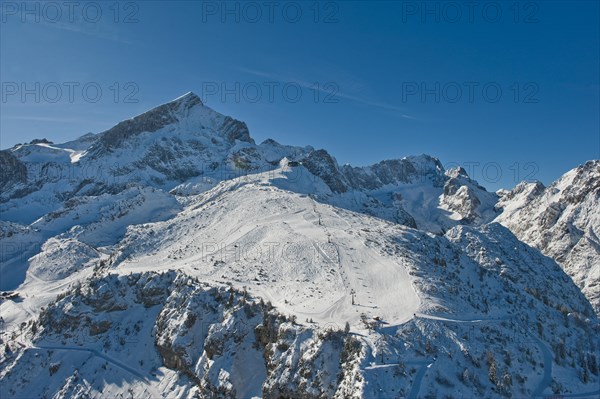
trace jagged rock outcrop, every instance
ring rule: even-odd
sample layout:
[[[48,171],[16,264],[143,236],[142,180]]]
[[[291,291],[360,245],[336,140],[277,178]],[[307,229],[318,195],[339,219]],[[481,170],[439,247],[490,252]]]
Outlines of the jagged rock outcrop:
[[[89,150],[97,156],[101,156],[104,150],[109,150],[119,147],[130,138],[145,132],[154,132],[180,120],[188,115],[191,108],[198,105],[204,105],[198,96],[190,92],[183,96],[175,100],[152,109],[142,114],[121,122],[112,128],[102,133],[97,147]]]
[[[469,177],[463,168],[450,169],[446,173],[447,179],[444,184],[444,190],[440,201],[447,209],[457,213],[461,216],[460,222],[464,224],[475,224],[489,221],[496,215],[497,211],[495,208],[498,198],[496,194],[487,192],[483,187]]]
[[[360,189],[367,189],[371,190],[380,188],[386,185],[396,185],[410,183],[432,182],[433,186],[438,187],[442,185],[444,180],[444,169],[440,161],[436,158],[426,155],[421,156],[409,157],[401,159],[382,161],[368,167],[353,167],[349,165],[344,165],[343,172],[353,188]]]
[[[540,183],[522,183],[501,198],[497,206],[503,210],[496,220],[508,227],[522,240],[539,249],[546,255],[553,258],[562,265],[565,270],[579,286],[595,308],[596,312],[600,312],[600,211],[600,160],[586,162],[586,163],[568,172],[545,189]]]
[[[318,177],[321,178],[334,193],[345,193],[348,189],[348,184],[345,178],[338,168],[336,160],[326,151],[321,149],[319,150],[311,151],[306,158],[302,159],[302,164],[309,172]]]
[[[9,151],[4,150],[0,152],[0,190],[4,191],[10,186],[14,184],[27,182],[27,167],[21,162]]]

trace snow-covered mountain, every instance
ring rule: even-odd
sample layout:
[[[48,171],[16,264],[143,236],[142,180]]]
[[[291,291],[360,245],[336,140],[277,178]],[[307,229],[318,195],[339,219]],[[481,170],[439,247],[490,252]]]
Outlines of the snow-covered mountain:
[[[199,194],[221,181],[275,169],[285,160],[298,176],[310,182],[301,187],[292,178],[285,189],[311,195],[318,201],[440,234],[458,224],[483,224],[496,216],[493,206],[497,198],[469,178],[463,170],[444,170],[439,160],[427,155],[414,156],[381,162],[367,167],[340,166],[326,150],[282,145],[271,139],[256,145],[244,123],[220,114],[203,104],[196,94],[188,93],[179,98],[119,124],[103,133],[87,134],[76,140],[62,144],[53,144],[44,138],[0,152],[0,161],[3,169],[0,198],[1,223],[13,222],[31,230],[25,238],[18,235],[5,242],[12,249],[5,251],[2,268],[5,276],[0,283],[0,289],[13,289],[22,282],[29,257],[37,253],[44,241],[75,226],[86,226],[105,218],[114,218],[114,205],[129,200],[140,205],[137,219],[129,218],[114,230],[105,228],[109,240],[117,239],[126,225],[157,220],[170,212],[169,205],[177,212],[176,197],[187,197]],[[152,189],[164,199],[150,198],[143,194]],[[49,219],[60,218],[60,228],[50,227]]]
[[[75,141],[56,145],[45,140],[37,140],[1,152],[0,163],[3,168],[1,203],[3,220],[29,224],[45,214],[60,209],[66,200],[79,196],[95,196],[107,193],[115,195],[133,184],[167,191],[174,189],[177,194],[196,193],[219,181],[274,169],[284,157],[293,165],[302,164],[302,170],[326,186],[314,194],[320,196],[321,200],[409,225],[417,226],[438,232],[460,223],[485,222],[490,220],[496,195],[487,192],[462,171],[444,171],[440,161],[430,156],[424,155],[385,161],[366,167],[339,166],[333,157],[325,151],[307,147],[286,146],[269,139],[257,146],[244,123],[219,113],[204,105],[197,95],[189,93],[179,98],[119,124],[105,132],[95,135],[88,134]]]
[[[1,303],[0,390],[2,397],[218,397],[377,398],[400,397],[531,397],[551,395],[599,395],[599,319],[563,259],[515,227],[511,220],[540,217],[527,210],[551,188],[524,184],[501,196],[486,191],[460,168],[445,171],[439,159],[426,155],[412,156],[364,167],[342,166],[325,150],[282,145],[271,139],[256,145],[244,123],[207,108],[193,92],[103,131],[62,145],[39,139],[1,152],[0,289],[19,292]],[[572,226],[597,226],[598,185],[582,194],[581,182],[598,183],[597,162],[585,174],[556,186],[565,193],[551,198],[560,203],[572,201]],[[520,239],[562,262],[567,274],[557,263]],[[594,285],[586,284],[583,292],[593,299]],[[582,247],[578,254],[594,255]]]
[[[504,211],[495,219],[509,228],[523,241],[539,249],[542,253],[555,259],[573,279],[594,306],[596,312],[600,313],[600,160],[588,162],[570,171],[546,188],[540,183],[522,183],[502,197],[497,206]]]

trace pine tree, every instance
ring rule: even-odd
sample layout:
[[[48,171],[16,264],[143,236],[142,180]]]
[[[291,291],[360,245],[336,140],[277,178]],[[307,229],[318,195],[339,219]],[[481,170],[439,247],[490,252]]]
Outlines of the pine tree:
[[[597,375],[598,375],[598,368],[596,356],[593,354],[589,354],[588,357],[588,368],[592,374]]]
[[[589,374],[587,368],[584,368],[582,374],[581,379],[583,383],[588,383],[589,381]]]
[[[232,289],[231,288],[229,298],[227,303],[227,307],[229,308],[233,306],[234,298],[234,293]]]
[[[508,387],[512,386],[512,379],[511,375],[507,372],[506,372],[503,377],[503,385],[508,388]]]
[[[498,385],[497,372],[497,367],[495,359],[493,353],[489,350],[486,355],[486,358],[489,369],[489,378],[492,383],[496,385]]]

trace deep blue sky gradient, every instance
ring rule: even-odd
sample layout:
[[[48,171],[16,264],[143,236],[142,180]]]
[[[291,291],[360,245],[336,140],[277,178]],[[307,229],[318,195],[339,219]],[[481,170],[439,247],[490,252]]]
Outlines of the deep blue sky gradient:
[[[83,11],[86,2],[79,3],[71,18],[66,7],[55,23],[55,8],[43,8],[44,3],[28,3],[33,13],[23,13],[21,2],[2,2],[0,70],[2,85],[0,148],[42,137],[58,142],[70,140],[88,132],[100,132],[123,120],[192,90],[201,96],[208,106],[246,122],[257,143],[269,137],[283,143],[326,148],[341,163],[365,165],[386,159],[424,153],[436,156],[446,165],[465,164],[475,179],[488,188],[512,187],[523,178],[539,179],[546,184],[586,160],[600,158],[599,76],[600,72],[600,10],[598,1],[477,2],[474,9],[465,2],[320,2],[278,2],[271,19],[269,2],[186,2],[141,1],[120,3],[98,2]],[[93,86],[87,100],[81,88],[88,83],[102,88],[102,96],[95,103]],[[71,102],[65,82],[78,83]],[[64,87],[58,101],[53,103],[56,84]],[[38,94],[21,95],[23,83]],[[97,4],[103,15],[93,22]],[[292,22],[298,8],[303,13],[297,22]],[[253,22],[257,8],[263,14]],[[498,87],[503,91],[494,103]],[[294,102],[299,87],[302,97]],[[223,86],[233,92],[223,95]],[[232,12],[223,15],[224,6]],[[269,99],[269,84],[274,88]]]

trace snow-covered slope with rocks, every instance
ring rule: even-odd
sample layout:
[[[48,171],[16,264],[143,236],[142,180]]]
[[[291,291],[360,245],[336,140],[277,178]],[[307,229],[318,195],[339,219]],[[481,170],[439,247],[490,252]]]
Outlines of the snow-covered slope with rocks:
[[[62,145],[39,139],[1,152],[0,289],[4,290],[1,304],[0,395],[4,397],[110,397],[193,398],[198,397],[275,398],[488,397],[591,396],[599,394],[599,320],[587,298],[556,262],[519,240],[536,242],[509,223],[548,192],[542,186],[522,184],[511,192],[489,193],[459,168],[445,171],[439,159],[426,155],[412,156],[364,167],[342,166],[325,150],[282,145],[270,139],[256,145],[245,124],[208,108],[192,92],[104,131]],[[555,202],[572,201],[573,226],[592,231],[597,220],[597,184],[591,200],[588,191],[572,188],[584,181],[597,182],[597,168],[557,185]],[[578,256],[595,254],[582,247]],[[546,253],[563,262],[560,253]]]
[[[496,207],[503,208],[503,212],[496,220],[509,228],[523,241],[535,247],[561,264],[565,270],[588,298],[599,315],[600,312],[600,161],[590,161],[570,171],[546,188],[539,183],[522,183],[502,198]]]

